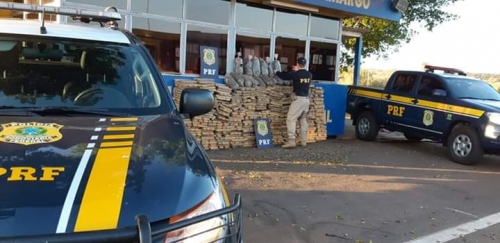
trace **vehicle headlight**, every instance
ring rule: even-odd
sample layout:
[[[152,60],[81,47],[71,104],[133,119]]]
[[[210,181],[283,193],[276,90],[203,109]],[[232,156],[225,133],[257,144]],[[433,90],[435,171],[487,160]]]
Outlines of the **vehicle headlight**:
[[[500,113],[487,113],[487,115],[489,119],[490,122],[495,124],[500,125]]]
[[[228,220],[226,216],[222,216],[220,217],[216,217],[182,228],[178,230],[167,233],[164,243],[171,243],[176,242],[180,243],[203,242],[214,242],[221,243],[224,239],[226,232],[226,225]],[[169,223],[174,223],[208,213],[217,210],[221,209],[224,207],[222,191],[218,187],[207,199],[193,208],[182,214],[171,218]]]

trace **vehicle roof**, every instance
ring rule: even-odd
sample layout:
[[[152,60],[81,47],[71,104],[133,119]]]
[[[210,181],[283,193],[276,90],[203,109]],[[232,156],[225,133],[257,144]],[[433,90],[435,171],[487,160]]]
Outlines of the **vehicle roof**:
[[[469,76],[465,76],[452,74],[435,74],[438,75],[444,78],[448,78],[463,79],[474,80],[481,81],[483,81],[474,77]]]
[[[482,80],[472,76],[465,76],[456,74],[446,73],[436,73],[428,72],[417,70],[398,70],[395,72],[408,73],[414,73],[423,74],[434,75],[439,76],[446,79],[447,78],[462,79],[467,80],[484,81]]]
[[[40,34],[40,28],[42,23],[38,20],[8,19],[0,19],[0,34],[14,34],[49,37],[57,37],[106,42],[129,44],[131,43],[128,37],[121,31],[105,27],[102,27],[91,24],[79,23],[60,23],[45,21],[45,25],[47,32],[46,34]]]

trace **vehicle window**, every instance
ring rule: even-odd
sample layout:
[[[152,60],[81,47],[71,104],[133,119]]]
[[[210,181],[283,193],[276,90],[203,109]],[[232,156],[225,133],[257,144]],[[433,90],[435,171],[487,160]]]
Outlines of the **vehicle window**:
[[[455,97],[460,98],[476,99],[487,100],[500,100],[500,96],[499,92],[486,82],[484,81],[472,79],[462,78],[454,78],[448,77],[450,78],[446,78],[448,87]]]
[[[409,93],[412,91],[415,84],[416,79],[416,75],[406,74],[398,74],[392,86],[392,90],[398,92]]]
[[[436,89],[439,89],[444,90],[446,91],[444,85],[443,86],[442,82],[435,78],[427,76],[424,76],[421,81],[419,85],[418,91],[418,95],[427,96],[432,96],[432,92]]]
[[[131,111],[158,107],[162,104],[159,89],[151,70],[143,56],[135,47],[127,45],[53,38],[35,39],[28,37],[0,36],[0,105],[20,108],[69,107],[111,109],[127,109]]]

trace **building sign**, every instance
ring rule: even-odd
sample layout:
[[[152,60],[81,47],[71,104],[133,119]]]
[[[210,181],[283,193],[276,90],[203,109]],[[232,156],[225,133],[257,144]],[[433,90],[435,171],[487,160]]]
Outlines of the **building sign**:
[[[260,149],[272,148],[273,146],[273,142],[270,124],[270,120],[267,118],[256,118],[254,121],[255,134],[256,138],[257,147]]]
[[[218,49],[215,47],[204,46],[200,46],[200,58],[201,62],[200,69],[200,77],[205,78],[218,78]]]
[[[295,2],[317,6],[325,8],[334,9],[346,12],[367,16],[394,21],[399,21],[401,16],[397,10],[393,8],[392,4],[392,0],[294,0]]]

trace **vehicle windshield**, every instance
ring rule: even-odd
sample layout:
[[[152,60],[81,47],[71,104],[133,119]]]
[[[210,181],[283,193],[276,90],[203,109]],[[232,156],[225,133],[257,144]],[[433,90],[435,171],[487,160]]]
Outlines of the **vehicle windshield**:
[[[156,114],[160,111],[167,112],[171,109],[167,101],[162,102],[162,96],[151,70],[140,51],[133,46],[121,44],[94,42],[55,38],[40,38],[0,35],[0,110],[26,108],[58,108],[86,110],[100,109],[125,112],[129,114]]]
[[[483,100],[500,100],[500,93],[487,83],[483,81],[479,80],[470,79],[462,78],[445,78],[448,80],[447,84],[451,92],[458,98],[478,99]]]

